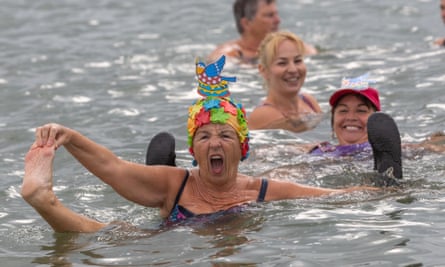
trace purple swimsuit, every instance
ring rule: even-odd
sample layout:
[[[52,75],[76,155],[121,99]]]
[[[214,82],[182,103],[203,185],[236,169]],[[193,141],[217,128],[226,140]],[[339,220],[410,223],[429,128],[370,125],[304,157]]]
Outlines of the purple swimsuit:
[[[328,142],[324,142],[316,146],[313,150],[309,152],[311,156],[312,155],[317,156],[333,157],[356,156],[356,155],[367,156],[372,155],[372,148],[369,142],[359,144],[345,145],[333,145]]]

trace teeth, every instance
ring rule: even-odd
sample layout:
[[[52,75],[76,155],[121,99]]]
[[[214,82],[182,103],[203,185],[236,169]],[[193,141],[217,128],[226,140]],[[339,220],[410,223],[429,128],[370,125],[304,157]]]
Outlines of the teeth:
[[[357,130],[360,128],[356,126],[345,126],[345,129],[350,130]]]
[[[222,159],[222,157],[220,156],[211,156],[211,159]]]

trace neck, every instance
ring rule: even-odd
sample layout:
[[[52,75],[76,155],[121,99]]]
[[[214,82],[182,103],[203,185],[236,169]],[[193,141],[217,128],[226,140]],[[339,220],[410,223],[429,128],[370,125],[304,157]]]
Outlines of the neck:
[[[244,194],[240,194],[242,186],[236,182],[236,178],[224,183],[218,184],[214,184],[204,177],[200,176],[199,171],[196,171],[194,175],[194,182],[191,183],[192,190],[197,202],[198,202],[208,208],[207,212],[214,212],[226,209],[242,203],[248,200]]]
[[[358,145],[363,144],[367,142],[369,142],[367,135],[366,137],[362,138],[361,139],[354,142],[348,142],[339,138],[338,143],[338,144],[343,146],[346,145]]]
[[[196,182],[199,188],[206,188],[207,191],[213,195],[217,195],[222,194],[233,191],[236,186],[237,173],[229,174],[224,177],[213,178],[207,173],[198,168],[194,173],[194,175],[196,178]]]
[[[258,38],[250,35],[244,35],[238,40],[238,44],[244,52],[245,51],[252,53],[257,53],[257,52],[262,40],[262,38]]]

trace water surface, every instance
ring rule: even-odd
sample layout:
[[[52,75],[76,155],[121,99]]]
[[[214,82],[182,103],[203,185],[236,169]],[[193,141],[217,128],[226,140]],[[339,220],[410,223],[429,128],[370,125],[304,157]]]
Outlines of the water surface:
[[[195,98],[194,60],[196,56],[204,57],[220,42],[237,37],[229,3],[225,1],[137,1],[47,1],[5,0],[0,11],[0,168],[3,174],[0,184],[0,255],[3,266],[181,266],[185,265],[212,266],[444,266],[445,226],[444,212],[445,192],[443,183],[445,168],[443,155],[409,152],[404,159],[404,172],[408,186],[400,192],[360,193],[345,196],[308,200],[283,201],[254,206],[247,212],[234,217],[223,217],[210,223],[182,226],[165,229],[159,227],[160,219],[157,211],[128,202],[85,170],[63,149],[58,150],[55,165],[55,190],[61,200],[75,210],[103,221],[124,221],[135,225],[137,229],[117,228],[89,235],[55,234],[36,212],[23,201],[19,194],[23,170],[23,158],[34,137],[33,128],[48,122],[57,122],[76,129],[109,148],[125,159],[143,163],[147,141],[160,130],[169,131],[177,136],[178,163],[186,168],[192,166],[186,143],[186,110]],[[296,134],[283,131],[260,131],[252,134],[252,158],[240,166],[243,172],[254,175],[262,174],[319,186],[344,186],[361,183],[373,165],[369,158],[357,162],[313,159],[299,153],[293,145],[331,139],[327,101],[344,76],[355,76],[368,72],[376,79],[384,111],[392,115],[398,123],[404,142],[419,142],[432,133],[444,130],[445,100],[443,89],[445,78],[443,63],[445,49],[431,46],[434,39],[445,34],[439,11],[439,1],[429,0],[354,1],[350,0],[295,1],[279,0],[283,28],[296,32],[306,41],[320,48],[323,53],[307,59],[308,74],[304,89],[318,99],[326,115],[321,124],[311,132]],[[255,68],[243,66],[227,66],[226,74],[238,76],[238,82],[232,85],[232,93],[250,112],[266,93]]]

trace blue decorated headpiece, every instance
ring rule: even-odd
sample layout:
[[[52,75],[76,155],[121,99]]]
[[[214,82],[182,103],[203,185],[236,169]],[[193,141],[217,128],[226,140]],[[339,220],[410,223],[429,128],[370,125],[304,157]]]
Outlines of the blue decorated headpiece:
[[[228,89],[228,82],[235,82],[237,77],[226,77],[220,75],[223,69],[225,62],[225,57],[224,55],[215,62],[207,65],[196,59],[196,73],[198,80],[198,93],[205,97],[196,101],[193,105],[189,107],[189,113],[187,126],[188,130],[188,142],[190,154],[195,155],[192,146],[195,133],[199,127],[211,123],[227,124],[234,128],[238,135],[241,148],[241,160],[246,159],[249,155],[249,132],[246,117],[246,113],[242,105],[234,101],[230,96],[230,92]]]
[[[225,56],[223,55],[215,62],[211,63],[207,65],[203,62],[196,58],[196,73],[198,80],[198,93],[204,97],[213,96],[222,97],[226,97],[230,95],[230,93],[228,90],[228,82],[236,82],[236,77],[226,77],[220,75],[222,71],[225,64]]]

